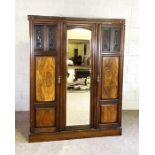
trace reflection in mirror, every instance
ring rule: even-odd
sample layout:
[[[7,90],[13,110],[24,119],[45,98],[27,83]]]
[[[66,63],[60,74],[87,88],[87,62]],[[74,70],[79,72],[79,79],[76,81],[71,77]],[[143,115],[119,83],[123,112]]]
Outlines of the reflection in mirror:
[[[66,126],[87,125],[91,124],[90,123],[90,92],[91,78],[90,74],[91,68],[91,52],[90,48],[91,38],[91,31],[86,29],[82,29],[76,28],[75,29],[67,30],[67,103],[66,107],[67,109],[66,111],[67,115]]]

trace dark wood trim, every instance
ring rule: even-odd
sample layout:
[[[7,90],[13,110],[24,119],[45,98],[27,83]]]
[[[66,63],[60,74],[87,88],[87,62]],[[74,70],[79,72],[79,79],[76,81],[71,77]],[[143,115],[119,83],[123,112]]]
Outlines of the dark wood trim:
[[[97,43],[96,38],[97,36],[96,31],[97,33],[96,28],[96,24],[93,24],[92,26],[92,30],[91,45],[91,63],[92,61],[91,66],[91,107],[90,112],[91,110],[90,120],[91,120],[90,124],[91,128],[95,128],[96,124],[96,98],[94,97],[96,92],[95,89],[96,91],[96,76],[95,78],[96,73],[95,75],[96,69],[96,56],[97,50],[96,46],[97,48],[96,43]]]
[[[67,27],[67,30],[78,28],[81,28],[91,30],[92,28],[91,29],[91,24],[83,23],[84,24],[79,23],[75,23],[69,22],[71,23],[67,22],[63,22],[66,23]]]
[[[51,133],[32,134],[30,134],[29,138],[29,142],[40,142],[44,141],[61,140],[75,139],[86,138],[95,137],[112,136],[121,135],[122,133],[122,129],[120,128],[117,128],[113,129],[97,130],[96,129],[84,130],[85,131],[80,130],[70,131],[66,131]]]
[[[62,56],[61,49],[61,23],[59,22],[57,22],[57,31],[56,35],[57,39],[56,44],[57,42],[56,46],[56,50],[57,58],[56,62],[57,68],[56,75],[57,73],[56,77],[57,75],[56,82],[56,98],[57,102],[56,105],[57,103],[56,110],[56,127],[57,127],[56,131],[60,131],[60,118],[61,110],[60,112],[61,106],[61,99],[59,95],[58,94],[62,95],[60,94],[62,94],[61,91],[61,85],[62,85],[61,80],[59,84],[58,82],[58,78],[60,78],[60,81],[62,76],[61,74],[61,63],[60,65],[61,59],[61,54]]]
[[[118,109],[118,121],[121,127],[121,124],[122,120],[121,122],[122,116],[122,99],[123,85],[123,68],[124,64],[123,66],[124,62],[124,50],[125,36],[125,25],[123,25],[121,29],[121,44],[120,51],[121,55],[120,60],[120,65],[119,69],[120,67],[119,78],[119,98],[121,102],[120,103]]]
[[[96,99],[97,105],[97,110],[96,108],[97,112],[97,126],[99,129],[100,117],[100,106],[99,102],[100,100],[100,96],[101,88],[100,90],[101,84],[101,54],[100,54],[102,47],[102,38],[101,40],[102,36],[102,24],[100,24],[102,23],[98,24],[98,39],[97,37],[98,43],[97,42],[98,46],[97,59],[98,64],[97,62],[97,68],[96,68],[98,72],[97,73],[96,82],[97,80],[97,93],[98,91],[97,96],[97,101]]]
[[[101,55],[106,56],[122,56],[120,52],[116,51],[118,52],[114,51],[112,52],[105,51],[101,51]]]
[[[98,129],[98,105],[99,107],[98,102],[98,76],[99,72],[98,70],[99,56],[98,58],[99,54],[98,56],[99,50],[99,45],[98,47],[99,43],[98,33],[99,29],[97,22],[95,25],[95,38],[93,42],[94,42],[94,47],[95,51],[94,56],[94,92],[93,96],[94,100],[94,128],[97,129]]]
[[[34,107],[56,107],[57,105],[58,104],[54,101],[55,102],[49,102],[47,103],[43,102],[37,103],[39,102],[35,103],[34,102]]]
[[[34,133],[39,134],[45,132],[43,133],[47,132],[46,133],[56,132],[56,130],[57,132],[56,127],[43,127],[39,128],[34,128],[35,132],[34,130]]]
[[[34,37],[33,33],[34,29],[33,26],[33,22],[31,21],[29,22],[29,26],[30,32],[29,30],[30,40],[30,132],[33,132],[34,130],[34,110],[33,106],[34,98],[34,84],[33,86],[34,78],[34,63],[33,59],[34,61],[33,50],[33,46],[34,48],[33,41]]]
[[[56,54],[54,51],[53,52],[49,51],[51,52],[38,51],[34,51],[34,55],[37,56],[57,56],[57,52]]]
[[[67,54],[66,51],[66,45],[67,41],[66,39],[67,35],[66,32],[67,34],[67,29],[65,24],[62,21],[61,23],[61,43],[62,41],[61,50],[61,66],[62,70],[61,68],[62,81],[61,94],[62,94],[61,101],[61,110],[60,115],[61,115],[60,119],[61,125],[61,131],[64,130],[65,130],[66,126],[66,87],[67,89],[66,80],[67,80],[66,75],[67,72],[65,71],[67,70],[66,55]]]
[[[80,21],[82,23],[84,21],[88,23],[100,23],[109,24],[107,25],[112,24],[118,25],[122,24],[125,24],[125,19],[116,19],[110,18],[112,19],[106,18],[87,18],[73,17],[75,18],[71,17],[64,17],[50,16],[46,16],[32,15],[28,15],[28,19],[34,21],[32,20],[38,21],[42,21],[50,23],[48,22],[51,21],[67,21],[76,22]]]
[[[44,51],[47,51],[48,41],[48,35],[47,37],[48,31],[47,26],[44,26]]]
[[[99,124],[99,128],[102,129],[107,129],[116,128],[120,127],[120,125],[117,121],[116,123],[109,123],[103,124]]]
[[[114,99],[108,100],[110,99],[106,100],[99,100],[99,104],[116,104],[120,103],[120,100],[118,99]]]
[[[74,130],[86,130],[87,128],[87,130],[91,128],[90,125],[76,125],[74,126],[66,126],[65,131]]]

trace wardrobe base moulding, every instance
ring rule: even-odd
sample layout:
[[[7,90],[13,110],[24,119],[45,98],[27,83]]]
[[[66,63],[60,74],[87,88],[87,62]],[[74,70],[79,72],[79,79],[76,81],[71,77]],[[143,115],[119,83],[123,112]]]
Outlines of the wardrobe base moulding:
[[[34,134],[30,134],[29,138],[29,142],[35,142],[50,141],[61,140],[78,139],[85,138],[98,137],[111,136],[115,136],[119,135],[118,136],[122,134],[122,128],[116,128],[114,129],[110,129],[98,130],[94,129],[86,130],[68,131],[57,132],[53,133],[48,133]]]

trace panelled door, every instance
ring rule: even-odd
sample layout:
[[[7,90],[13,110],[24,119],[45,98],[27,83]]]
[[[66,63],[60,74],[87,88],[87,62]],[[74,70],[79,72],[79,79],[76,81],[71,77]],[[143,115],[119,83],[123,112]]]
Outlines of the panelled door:
[[[30,85],[31,89],[30,90],[31,95],[30,99],[31,105],[30,115],[31,127],[30,125],[31,132],[35,133],[40,132],[52,132],[56,131],[57,128],[58,130],[59,122],[58,120],[59,116],[59,98],[57,94],[59,94],[59,83],[58,79],[59,73],[59,53],[60,55],[59,42],[60,38],[59,25],[57,22],[53,22],[47,23],[44,21],[31,20],[30,25],[31,29],[30,34],[31,38],[31,61],[30,59],[31,67],[30,74],[31,78]]]
[[[99,128],[114,127],[120,126],[121,124],[121,116],[122,94],[122,87],[123,65],[123,49],[124,27],[121,25],[104,25],[100,24],[98,28],[99,28],[99,41],[98,70],[98,110],[97,108],[98,114],[98,124]]]

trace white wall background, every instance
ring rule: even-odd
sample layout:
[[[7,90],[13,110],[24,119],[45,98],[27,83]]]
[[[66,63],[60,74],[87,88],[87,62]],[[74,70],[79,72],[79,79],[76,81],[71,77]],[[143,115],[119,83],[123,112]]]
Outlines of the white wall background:
[[[15,15],[16,27],[15,37],[16,43],[15,47],[16,55],[16,91],[15,89],[16,95],[16,105],[15,107],[16,111],[21,110],[29,110],[29,58],[30,60],[29,53],[29,27],[27,17],[27,15],[35,15],[58,16],[79,17],[102,18],[126,18],[126,26],[125,47],[124,70],[123,103],[123,109],[139,109],[138,102],[138,32],[139,28],[138,23],[138,0],[77,0],[16,0],[16,17]]]

